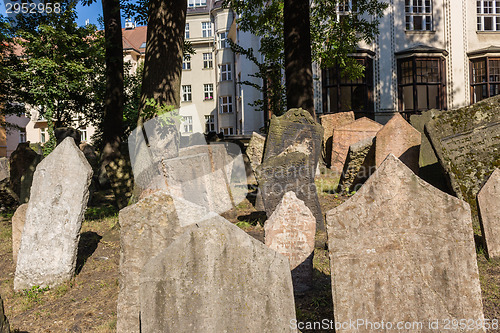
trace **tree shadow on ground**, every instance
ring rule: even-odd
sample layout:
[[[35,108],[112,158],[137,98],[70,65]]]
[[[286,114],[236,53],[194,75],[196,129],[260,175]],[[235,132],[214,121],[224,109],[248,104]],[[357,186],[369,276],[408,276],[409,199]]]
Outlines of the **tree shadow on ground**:
[[[102,237],[94,232],[88,231],[81,234],[78,246],[77,260],[75,272],[77,276],[81,271],[85,263],[90,256],[95,252]]]

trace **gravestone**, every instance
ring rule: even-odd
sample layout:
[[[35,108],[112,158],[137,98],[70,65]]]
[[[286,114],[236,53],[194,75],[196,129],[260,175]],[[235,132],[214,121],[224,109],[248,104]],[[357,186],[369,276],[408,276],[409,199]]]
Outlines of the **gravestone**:
[[[24,143],[19,143],[16,149],[11,155],[9,160],[10,164],[10,185],[12,189],[18,197],[21,195],[21,180],[22,176],[29,172],[33,172],[36,168],[37,161],[41,160],[41,156],[31,149],[28,142]]]
[[[12,218],[12,241],[13,261],[15,266],[17,263],[17,257],[20,245],[22,234],[26,219],[26,213],[28,206],[26,203],[19,206],[15,212]]]
[[[473,217],[477,222],[477,209],[476,196],[487,177],[493,172],[495,168],[500,166],[500,95],[480,101],[473,105],[454,110],[444,111],[429,121],[425,126],[425,130],[441,164],[448,175],[451,186],[456,196],[468,202],[471,207]]]
[[[51,152],[38,166],[34,175],[33,184],[26,214],[26,220],[21,239],[13,288],[17,291],[37,285],[52,287],[71,279],[75,271],[80,230],[87,204],[89,195],[88,189],[91,181],[92,169],[72,138],[68,137]]]
[[[82,151],[87,160],[91,166],[93,170],[94,174],[96,174],[98,170],[99,160],[98,156],[94,147],[88,143],[84,142],[79,145],[80,150]]]
[[[328,167],[330,166],[332,149],[333,131],[337,128],[344,126],[355,121],[355,116],[353,110],[348,112],[341,112],[330,114],[326,114],[319,117],[321,125],[324,129],[323,144],[323,157]]]
[[[338,128],[334,130],[332,138],[332,152],[331,169],[337,172],[342,172],[349,148],[349,146],[361,140],[368,138],[374,138],[377,133],[383,126],[380,124],[368,118],[364,117],[353,122]]]
[[[500,170],[498,167],[488,179],[477,195],[478,207],[482,233],[485,241],[489,258],[496,258],[500,257]]]
[[[291,109],[283,115],[279,117],[273,116],[271,120],[265,146],[264,156],[264,160],[268,159],[286,152],[301,152],[310,156],[310,162],[315,168],[318,163],[321,152],[321,146],[323,135],[323,128],[315,121],[310,113],[302,109]]]
[[[81,134],[77,129],[70,127],[60,127],[54,129],[54,133],[56,140],[56,145],[58,145],[62,142],[63,142],[65,138],[70,137],[72,137],[76,145],[79,146],[81,142]]]
[[[3,301],[0,294],[0,333],[10,333],[10,328],[8,320],[4,312]]]
[[[349,193],[358,189],[371,175],[375,170],[375,152],[373,142],[373,138],[366,138],[355,143],[350,146],[341,176],[338,184],[337,192]]]
[[[256,170],[256,176],[267,216],[271,216],[282,199],[286,192],[292,191],[296,193],[297,198],[303,201],[316,218],[316,230],[324,230],[323,216],[321,210],[314,180],[316,168],[311,164],[312,160],[309,155],[302,152],[296,152],[285,153],[265,159],[261,165]]]
[[[401,161],[411,169],[414,173],[418,175],[419,169],[419,156],[421,140],[421,133],[410,125],[401,115],[400,113],[396,113],[383,127],[376,135],[375,140],[375,159],[376,165],[378,168],[389,154],[393,154]]]
[[[0,181],[5,180],[3,179],[9,178],[10,173],[9,166],[9,162],[7,158],[3,157],[1,158],[0,159]]]
[[[466,318],[475,322],[484,320],[475,246],[469,205],[463,201],[440,191],[419,178],[391,153],[355,195],[341,205],[327,212],[327,223],[330,258],[334,315],[336,322],[348,322],[354,318],[361,318],[366,322],[375,323],[422,322],[425,328],[411,330],[417,332],[430,332],[429,323],[439,319],[439,328],[443,328],[445,323]],[[355,330],[340,331],[372,332],[369,326],[362,326]],[[471,332],[485,332],[481,329],[472,329]]]
[[[301,293],[307,291],[312,287],[313,277],[313,259],[315,242],[316,226],[316,221],[314,216],[304,203],[296,197],[295,193],[290,191],[285,194],[273,213],[265,223],[264,227],[265,235],[265,245],[288,258],[292,272],[293,287],[295,293]]]
[[[14,208],[19,204],[19,200],[18,196],[14,193],[10,186],[8,178],[0,181],[0,211],[1,211]]]
[[[246,155],[248,156],[252,170],[255,171],[256,169],[262,162],[263,155],[264,151],[265,141],[265,137],[253,131],[252,136],[246,149]]]
[[[184,227],[212,216],[205,211],[191,203],[176,199],[162,191],[158,191],[146,197],[137,203],[121,210],[119,214],[120,232],[120,285],[117,310],[117,332],[139,332],[140,322],[139,278],[141,270],[148,261],[167,247],[182,232]]]
[[[43,157],[42,155],[37,155],[33,161],[28,167],[24,173],[21,177],[20,186],[20,203],[27,203],[29,200],[34,174],[36,170],[37,165],[42,161]]]
[[[144,124],[144,128],[148,141],[149,149],[154,162],[158,163],[163,160],[177,157],[179,153],[180,134],[175,125],[165,125],[164,120],[160,117],[156,117],[149,120]]]
[[[194,224],[166,248],[148,262],[142,271],[140,289],[141,311],[141,332],[174,332],[178,333],[205,332],[296,332],[291,326],[290,322],[296,319],[291,277],[287,259],[269,248],[220,216]]]
[[[133,180],[133,176],[132,167],[129,160],[128,156],[123,154],[109,162],[105,167],[107,176],[109,180],[113,191],[118,208],[121,209],[127,206],[131,197],[132,197],[134,183]]]
[[[419,164],[420,168],[424,168],[424,167],[438,163],[438,160],[435,153],[429,140],[425,134],[424,130],[425,124],[429,122],[433,118],[438,115],[443,111],[440,110],[432,109],[430,110],[424,111],[419,115],[415,114],[410,116],[410,124],[421,133],[421,143],[419,157]]]

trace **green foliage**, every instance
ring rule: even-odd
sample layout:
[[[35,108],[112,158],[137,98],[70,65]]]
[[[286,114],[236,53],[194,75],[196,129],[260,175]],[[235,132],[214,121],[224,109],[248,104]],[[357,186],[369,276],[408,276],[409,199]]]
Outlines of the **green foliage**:
[[[118,215],[118,211],[116,207],[112,205],[102,205],[104,206],[92,207],[87,207],[87,209],[85,213],[85,220],[101,220],[105,218],[111,217],[115,217]]]
[[[36,303],[40,301],[40,295],[49,290],[49,287],[46,287],[42,288],[38,285],[36,285],[28,289],[24,289],[23,288],[22,295],[26,297],[28,301]]]
[[[143,111],[143,115],[144,119],[151,119],[157,117],[160,121],[160,125],[161,127],[165,126],[176,125],[180,123],[183,117],[179,115],[179,110],[175,109],[174,105],[168,105],[165,103],[161,103],[153,98],[146,100],[145,107]]]

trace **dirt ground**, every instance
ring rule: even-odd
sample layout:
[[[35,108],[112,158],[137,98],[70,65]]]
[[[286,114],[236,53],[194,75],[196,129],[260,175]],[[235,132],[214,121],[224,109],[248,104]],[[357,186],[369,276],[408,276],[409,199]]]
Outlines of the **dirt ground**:
[[[77,274],[74,279],[58,287],[48,290],[35,287],[16,294],[13,290],[14,267],[12,259],[10,213],[0,218],[0,293],[4,301],[5,310],[13,332],[116,332],[116,307],[118,291],[119,239],[118,212],[109,204],[89,208],[82,229],[77,268]],[[319,321],[325,319],[333,319],[333,310],[328,252],[325,248],[326,235],[318,234],[314,259],[314,289],[305,296],[296,297],[297,321]],[[477,248],[485,318],[500,319],[500,261],[488,261],[481,246]],[[228,213],[224,216],[257,239],[263,240],[263,225],[265,214],[256,212],[251,197],[238,205],[236,210]],[[318,192],[323,211],[326,212],[349,198],[334,193],[336,178],[329,176],[322,176],[317,179]],[[313,332],[328,332],[317,330]]]

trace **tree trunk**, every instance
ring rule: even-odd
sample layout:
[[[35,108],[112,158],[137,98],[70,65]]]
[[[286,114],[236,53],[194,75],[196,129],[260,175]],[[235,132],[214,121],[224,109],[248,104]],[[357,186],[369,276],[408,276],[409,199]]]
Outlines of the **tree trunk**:
[[[103,125],[103,135],[104,147],[101,156],[101,161],[104,165],[116,158],[121,156],[120,149],[123,132],[123,112],[124,94],[123,53],[121,23],[120,10],[120,0],[102,0],[105,35],[106,88],[105,95],[105,107]]]
[[[284,0],[284,44],[286,85],[287,109],[295,108],[299,107],[309,111],[315,119],[311,56],[310,33],[309,6],[309,0]]]
[[[151,0],[149,5],[148,18],[148,28],[147,35],[146,54],[142,86],[139,124],[140,126],[147,116],[144,112],[146,100],[154,98],[156,102],[164,103],[179,108],[180,104],[180,90],[183,55],[183,50],[187,5],[187,0],[172,0],[168,1],[156,0]]]

